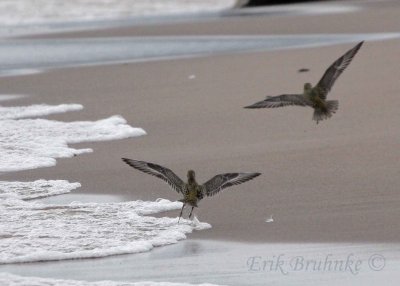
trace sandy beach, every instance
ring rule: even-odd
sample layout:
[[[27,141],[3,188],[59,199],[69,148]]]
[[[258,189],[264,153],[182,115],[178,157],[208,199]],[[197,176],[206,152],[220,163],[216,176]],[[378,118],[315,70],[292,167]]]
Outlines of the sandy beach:
[[[59,159],[55,167],[1,174],[3,180],[63,179],[80,182],[83,187],[73,192],[81,194],[102,194],[119,196],[124,200],[154,200],[164,198],[174,201],[180,198],[161,181],[129,168],[119,158],[124,157],[153,162],[168,167],[184,179],[188,169],[195,169],[199,182],[204,182],[216,174],[228,172],[261,172],[262,176],[250,182],[224,191],[221,195],[203,200],[195,213],[200,220],[211,224],[213,228],[188,234],[188,241],[224,241],[248,243],[369,243],[399,245],[400,187],[400,124],[400,93],[398,54],[400,38],[381,41],[367,41],[329,94],[330,99],[339,100],[339,110],[332,118],[317,125],[313,122],[311,108],[289,107],[278,109],[247,110],[242,107],[263,99],[267,95],[301,92],[304,82],[316,83],[330,64],[357,42],[320,47],[204,56],[194,58],[59,69],[31,75],[0,78],[1,93],[6,94],[28,94],[32,96],[1,104],[12,105],[78,103],[86,107],[81,111],[47,117],[62,121],[79,120],[94,120],[118,114],[124,117],[130,125],[143,128],[148,134],[142,137],[108,142],[78,144],[81,148],[92,147],[95,152],[68,159]],[[207,35],[350,34],[399,32],[398,19],[400,4],[395,1],[347,1],[344,5],[355,7],[353,11],[311,16],[299,13],[235,15],[190,23],[172,23],[164,25],[147,25],[39,36],[35,39],[153,36]],[[326,5],[339,5],[342,1],[330,1]],[[166,214],[175,218],[179,212],[171,211]],[[310,72],[298,73],[300,68],[309,68]],[[265,223],[272,214],[274,222]],[[142,261],[152,260],[148,254]],[[393,253],[398,253],[398,247],[393,247]]]

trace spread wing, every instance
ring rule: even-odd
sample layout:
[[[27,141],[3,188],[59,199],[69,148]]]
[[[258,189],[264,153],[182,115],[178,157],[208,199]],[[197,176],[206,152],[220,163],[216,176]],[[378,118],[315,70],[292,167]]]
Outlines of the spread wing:
[[[124,158],[122,158],[123,161],[132,167],[139,170],[143,172],[157,177],[165,181],[172,188],[179,193],[183,193],[184,187],[184,183],[174,172],[169,169],[156,164],[142,161],[135,160]]]
[[[326,97],[329,92],[337,79],[350,63],[364,42],[360,42],[354,47],[334,62],[325,72],[323,76],[317,84],[316,88],[318,88],[321,94],[320,96],[322,99],[326,99]]]
[[[215,176],[211,179],[202,185],[203,192],[208,196],[212,196],[216,194],[221,191],[221,190],[231,186],[240,184],[250,180],[260,175],[260,173],[228,173],[224,174],[220,174]]]
[[[302,94],[281,94],[283,95],[273,96],[268,96],[265,100],[257,102],[244,108],[273,108],[293,105],[302,106],[308,106],[312,105],[312,104],[307,97],[306,97]]]

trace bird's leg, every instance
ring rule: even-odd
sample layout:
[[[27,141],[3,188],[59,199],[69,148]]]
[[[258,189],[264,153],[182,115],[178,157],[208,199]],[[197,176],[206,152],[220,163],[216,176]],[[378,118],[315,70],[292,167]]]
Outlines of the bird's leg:
[[[178,221],[179,224],[180,220],[180,219],[182,215],[183,210],[185,206],[185,203],[184,203],[181,210]]]
[[[189,220],[191,218],[194,207],[193,206],[189,215]]]

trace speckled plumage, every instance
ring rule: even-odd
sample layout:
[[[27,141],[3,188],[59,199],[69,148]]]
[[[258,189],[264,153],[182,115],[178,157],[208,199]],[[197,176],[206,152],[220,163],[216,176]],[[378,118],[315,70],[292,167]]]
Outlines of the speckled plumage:
[[[189,170],[187,174],[188,181],[186,183],[177,176],[174,172],[169,169],[153,163],[148,162],[122,158],[123,161],[132,167],[146,173],[157,177],[165,181],[174,190],[183,195],[183,199],[179,200],[183,203],[179,218],[181,217],[183,209],[187,203],[192,207],[189,217],[191,217],[194,207],[198,207],[197,203],[206,196],[213,196],[218,193],[223,189],[231,186],[240,184],[252,179],[260,175],[260,173],[228,173],[216,175],[205,183],[200,185],[196,182],[195,173],[193,170]]]
[[[313,87],[310,83],[305,83],[303,93],[301,94],[284,94],[276,96],[268,96],[265,100],[257,102],[244,108],[274,108],[292,105],[313,107],[314,111],[313,118],[317,123],[322,120],[329,118],[338,110],[338,101],[336,100],[327,101],[326,98],[336,80],[350,63],[364,42],[360,42],[338,59],[327,69],[317,85]]]

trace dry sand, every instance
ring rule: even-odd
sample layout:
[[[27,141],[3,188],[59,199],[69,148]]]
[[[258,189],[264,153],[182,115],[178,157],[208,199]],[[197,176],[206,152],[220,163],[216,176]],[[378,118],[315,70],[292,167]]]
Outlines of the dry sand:
[[[399,242],[400,224],[400,152],[400,89],[399,40],[366,43],[335,85],[328,98],[339,100],[339,112],[332,118],[317,125],[311,120],[312,112],[311,108],[290,107],[273,110],[247,110],[242,107],[272,94],[300,92],[305,81],[316,83],[329,65],[353,45],[337,45],[329,47],[215,56],[190,59],[64,69],[36,75],[0,78],[1,92],[34,95],[8,104],[18,105],[40,103],[54,104],[79,103],[85,106],[84,111],[52,116],[59,120],[94,120],[120,113],[131,125],[144,128],[149,135],[138,138],[102,143],[89,143],[81,145],[93,148],[95,153],[58,161],[56,167],[2,175],[3,180],[65,179],[82,182],[81,193],[102,193],[122,195],[128,200],[154,200],[160,197],[176,200],[178,196],[159,180],[129,168],[119,158],[126,157],[155,162],[170,168],[184,178],[188,168],[196,169],[198,181],[205,181],[217,173],[243,171],[259,171],[262,176],[248,183],[225,190],[220,196],[203,200],[196,211],[198,218],[213,225],[213,229],[192,234],[190,238],[245,241],[282,242],[292,241],[299,242]],[[400,10],[399,3],[389,2],[381,6],[372,5],[356,12],[312,17],[295,15],[244,17],[232,17],[207,22],[174,24],[162,26],[147,26],[71,34],[67,37],[173,34],[239,34],[398,32],[398,17]],[[298,68],[310,68],[309,73],[297,73]],[[275,221],[271,223],[264,222],[272,213]]]

